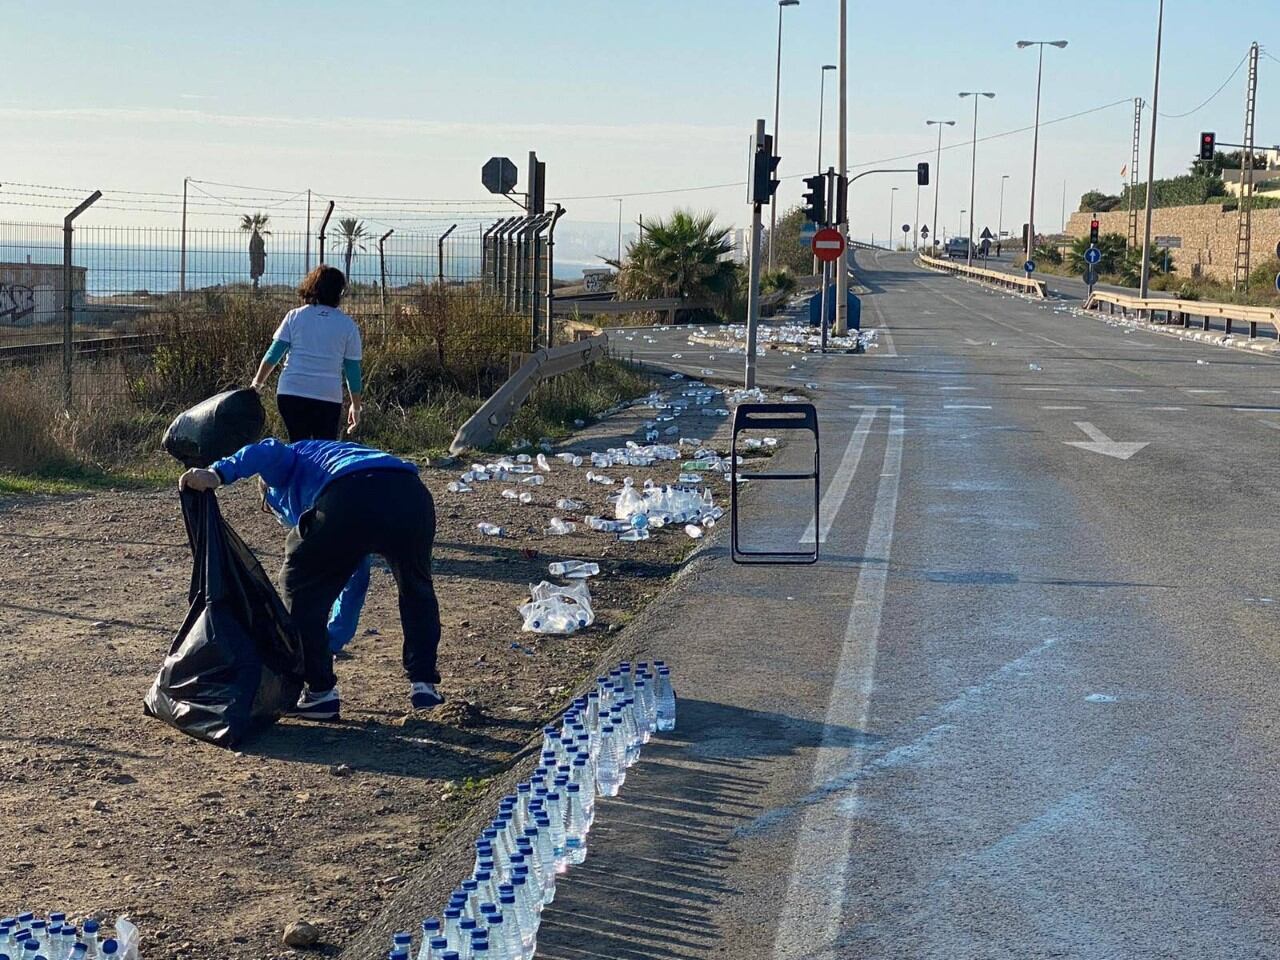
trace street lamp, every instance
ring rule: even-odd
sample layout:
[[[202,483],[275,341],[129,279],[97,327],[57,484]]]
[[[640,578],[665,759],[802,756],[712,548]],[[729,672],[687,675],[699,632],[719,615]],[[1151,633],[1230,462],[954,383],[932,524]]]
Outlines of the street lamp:
[[[1145,194],[1145,222],[1141,260],[1140,287],[1140,297],[1147,298],[1149,291],[1153,197],[1154,171],[1160,78],[1163,24],[1164,0],[1160,0],[1157,27],[1153,97],[1151,107],[1151,128],[1149,140],[1148,174]]]
[[[997,241],[1001,241],[1003,234],[1002,224],[1003,222],[1003,203],[1005,187],[1005,181],[1009,180],[1011,175],[1002,175],[1000,185],[1000,198],[997,237]]]
[[[780,107],[780,83],[783,12],[784,8],[799,5],[800,0],[778,0],[779,13],[775,85],[775,110],[773,130],[773,156],[780,156],[778,131]],[[770,223],[768,249],[768,269],[772,272],[775,268],[774,240],[776,231],[776,219],[777,197],[775,192],[770,201]]]
[[[967,266],[972,266],[973,258],[973,209],[975,205],[976,154],[978,108],[979,97],[985,97],[992,100],[996,94],[992,92],[977,92],[967,91],[958,93],[960,98],[973,97],[974,101],[973,145],[972,150],[971,173],[971,193],[969,213],[969,231],[968,235],[969,247],[967,261]]]
[[[617,260],[620,267],[622,259],[622,230],[623,202],[622,198],[617,198],[617,202],[619,207],[618,216],[617,247]]]
[[[1036,45],[1039,49],[1037,80],[1035,119],[1033,142],[1033,160],[1030,193],[1030,207],[1026,237],[1024,239],[1025,254],[1028,261],[1032,256],[1035,233],[1034,227],[1036,180],[1038,155],[1038,137],[1043,59],[1043,47],[1048,45],[1061,49],[1068,45],[1067,40],[1045,41],[1033,41],[1024,40],[1016,42],[1017,49],[1023,49]]]
[[[894,240],[896,233],[894,213],[894,207],[895,195],[899,188],[893,186],[890,191],[890,228],[888,236],[889,242],[889,249],[893,252],[895,245]]]
[[[942,132],[943,126],[955,126],[957,121],[943,120],[927,120],[926,125],[938,125],[938,133],[937,150],[933,175],[933,181],[935,198],[933,215],[934,231],[934,244],[936,245],[941,234],[941,226],[938,220],[938,207],[940,183],[940,159]]]

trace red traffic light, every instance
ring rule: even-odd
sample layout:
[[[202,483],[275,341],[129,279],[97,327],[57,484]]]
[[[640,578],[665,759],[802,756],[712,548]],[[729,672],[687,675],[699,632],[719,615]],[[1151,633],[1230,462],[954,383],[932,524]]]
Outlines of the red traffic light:
[[[1216,133],[1212,132],[1202,132],[1200,144],[1200,159],[1203,161],[1213,161],[1216,149]]]
[[[1096,219],[1091,220],[1091,230],[1095,231],[1099,229],[1101,223]]]

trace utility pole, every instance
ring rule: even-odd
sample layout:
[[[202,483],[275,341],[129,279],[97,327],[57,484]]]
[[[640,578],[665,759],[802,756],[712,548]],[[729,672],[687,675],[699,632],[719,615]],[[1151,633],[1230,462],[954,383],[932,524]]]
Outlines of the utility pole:
[[[896,233],[897,233],[894,215],[894,207],[895,195],[899,188],[893,186],[890,190],[890,228],[888,236],[888,246],[891,252],[894,250]]]
[[[1005,183],[1010,177],[1009,175],[1002,175],[1001,182],[999,208],[997,236],[997,241],[1002,240],[1003,231],[1002,227],[1003,221],[1003,210]]]
[[[1141,260],[1140,297],[1146,298],[1149,293],[1153,195],[1160,69],[1161,61],[1164,0],[1159,0],[1153,92],[1147,181],[1145,201],[1145,221]]]
[[[760,197],[752,195],[752,219],[750,237],[749,281],[747,311],[747,334],[744,385],[748,390],[755,387],[757,354],[757,331],[759,315],[759,286],[761,267],[762,206]],[[754,143],[760,145],[766,143],[766,124],[764,119],[758,119],[756,123]],[[754,171],[757,160],[753,155],[752,162]]]
[[[839,185],[848,184],[847,96],[848,82],[847,49],[847,0],[840,0],[838,28],[839,32],[838,79],[839,91],[838,126],[838,153]],[[833,265],[836,275],[836,294],[834,332],[836,336],[847,336],[848,330],[847,304],[848,292],[847,246],[846,251]],[[847,242],[849,231],[847,198],[842,205],[837,198],[836,208],[841,211],[841,220],[837,227]]]
[[[800,0],[778,0],[779,15],[778,22],[777,56],[775,80],[775,104],[773,132],[773,149],[776,156],[779,149],[778,131],[780,115],[780,79],[782,44],[783,13],[786,7],[799,5]],[[774,239],[776,231],[776,213],[777,203],[776,194],[770,199],[770,228],[768,244],[768,267],[771,272],[775,269]]]
[[[938,218],[939,208],[940,180],[940,161],[942,130],[943,126],[955,126],[957,122],[948,120],[926,120],[926,126],[936,125],[938,129],[937,149],[933,177],[934,202],[933,221],[934,247],[938,242],[944,232]]]
[[[820,102],[818,132],[818,151],[816,171],[821,174],[823,170],[823,139],[825,96],[825,72],[837,70],[836,65],[826,64],[821,66],[820,75]],[[825,282],[826,272],[825,262],[820,262],[815,254],[813,258],[813,275],[819,274],[820,270]]]
[[[181,224],[180,253],[179,302],[185,301],[186,283],[187,239],[187,206],[189,177],[184,177],[183,184],[183,198]]]
[[[977,138],[978,106],[979,98],[984,97],[992,100],[996,94],[992,92],[970,92],[959,93],[960,98],[973,97],[974,103],[974,113],[971,170],[971,192],[969,212],[970,216],[968,238],[969,246],[967,258],[967,265],[972,267],[973,261],[973,213],[975,205],[976,165],[976,146]]]
[[[1138,236],[1138,213],[1136,203],[1136,190],[1138,183],[1138,170],[1140,159],[1141,117],[1143,105],[1143,100],[1137,96],[1134,100],[1134,119],[1131,162],[1129,168],[1128,238],[1128,246],[1131,250],[1137,248]]]
[[[1239,207],[1239,219],[1233,290],[1247,290],[1250,268],[1251,228],[1251,215],[1254,192],[1254,153],[1256,96],[1258,76],[1259,44],[1255,41],[1250,48],[1245,122],[1241,166],[1241,189]]]

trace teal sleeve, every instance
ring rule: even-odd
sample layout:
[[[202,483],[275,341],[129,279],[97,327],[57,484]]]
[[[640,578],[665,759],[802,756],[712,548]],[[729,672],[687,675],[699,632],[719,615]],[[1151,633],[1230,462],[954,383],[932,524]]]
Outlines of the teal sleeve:
[[[343,369],[348,388],[352,394],[360,394],[362,391],[362,384],[361,361],[358,359],[352,359],[348,358],[343,361]]]
[[[290,342],[276,339],[272,342],[264,357],[265,362],[272,364],[277,364],[283,359],[290,349]]]

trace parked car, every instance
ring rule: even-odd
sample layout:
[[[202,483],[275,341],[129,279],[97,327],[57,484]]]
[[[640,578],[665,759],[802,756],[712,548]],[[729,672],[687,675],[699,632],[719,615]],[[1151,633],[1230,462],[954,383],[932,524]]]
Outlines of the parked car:
[[[953,259],[968,259],[969,253],[969,241],[967,237],[958,237],[948,240],[945,248],[947,257]]]

